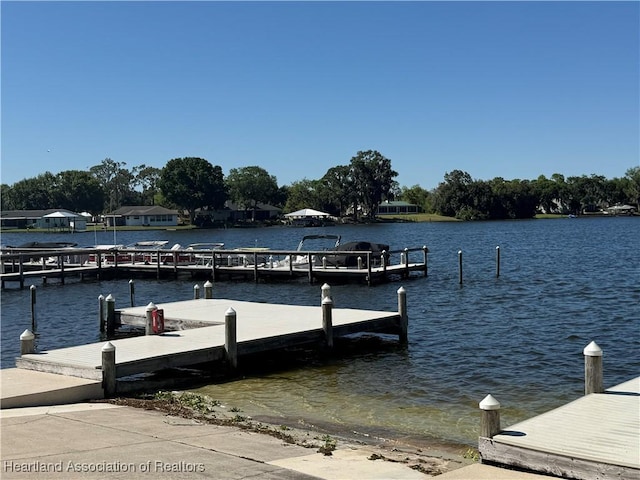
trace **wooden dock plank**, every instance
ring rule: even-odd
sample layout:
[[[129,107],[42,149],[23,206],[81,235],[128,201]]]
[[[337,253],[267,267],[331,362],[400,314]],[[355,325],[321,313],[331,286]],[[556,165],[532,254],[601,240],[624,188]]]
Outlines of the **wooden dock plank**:
[[[480,450],[483,460],[554,474],[572,475],[571,478],[625,478],[630,475],[640,479],[640,377],[608,389],[605,393],[587,395],[563,406],[509,427],[490,439],[481,439]]]

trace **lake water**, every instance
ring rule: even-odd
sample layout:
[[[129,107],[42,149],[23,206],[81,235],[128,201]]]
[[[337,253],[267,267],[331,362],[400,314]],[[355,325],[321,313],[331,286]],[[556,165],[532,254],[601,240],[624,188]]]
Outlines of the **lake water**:
[[[172,243],[224,242],[227,248],[265,246],[277,249],[295,249],[302,235],[317,233],[342,234],[343,241],[364,240],[390,244],[392,249],[429,246],[429,275],[370,287],[357,284],[331,286],[336,307],[397,310],[397,289],[403,285],[407,291],[409,323],[408,348],[387,348],[275,371],[250,372],[242,380],[211,385],[198,389],[255,417],[283,423],[300,422],[351,432],[422,442],[436,441],[476,446],[479,423],[478,403],[489,392],[502,404],[502,425],[507,426],[575,399],[583,394],[584,364],[582,349],[594,339],[603,350],[605,388],[640,375],[640,264],[638,258],[640,219],[625,217],[466,223],[387,224],[300,229],[281,227],[218,230],[117,232],[117,243],[162,239]],[[114,294],[117,308],[129,306],[128,280],[70,280],[63,286],[54,281],[43,287],[37,280],[38,349],[43,350],[98,341],[97,296]],[[304,281],[284,283],[222,282],[215,283],[214,296],[232,300],[319,305],[320,285],[309,285]],[[2,291],[1,327],[2,368],[12,367],[19,352],[19,334],[31,325],[30,289],[18,290],[14,284]],[[136,304],[141,305],[193,298],[193,280],[136,280]],[[3,245],[16,245],[29,241],[73,240],[82,246],[113,242],[113,232],[90,232],[79,234],[2,234]],[[458,251],[463,250],[464,267],[463,286],[458,283]],[[501,246],[500,278],[495,275],[496,246]]]

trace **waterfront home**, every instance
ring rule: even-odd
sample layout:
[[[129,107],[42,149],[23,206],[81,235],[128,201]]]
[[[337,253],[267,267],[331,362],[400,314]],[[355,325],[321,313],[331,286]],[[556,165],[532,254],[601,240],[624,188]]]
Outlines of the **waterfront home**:
[[[179,212],[175,210],[171,210],[161,206],[124,206],[104,216],[104,220],[107,226],[123,226],[178,226],[178,220]]]

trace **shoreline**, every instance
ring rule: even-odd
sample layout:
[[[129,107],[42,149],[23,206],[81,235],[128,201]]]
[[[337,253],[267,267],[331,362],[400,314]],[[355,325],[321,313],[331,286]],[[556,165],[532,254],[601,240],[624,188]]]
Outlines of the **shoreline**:
[[[313,424],[287,417],[281,418],[272,418],[265,416],[252,417],[251,412],[246,412],[234,407],[225,406],[205,395],[182,391],[173,391],[169,392],[161,390],[154,395],[143,395],[139,397],[120,397],[95,401],[95,403],[105,403],[161,412],[167,415],[175,416],[204,423],[233,427],[278,438],[286,443],[310,449],[313,453],[317,452],[329,456],[336,450],[354,450],[365,451],[371,460],[380,460],[404,464],[409,468],[431,476],[435,476],[470,465],[478,462],[478,451],[466,445],[460,445],[429,439],[420,440],[413,437],[394,437],[384,438],[354,431],[348,431],[332,424]]]

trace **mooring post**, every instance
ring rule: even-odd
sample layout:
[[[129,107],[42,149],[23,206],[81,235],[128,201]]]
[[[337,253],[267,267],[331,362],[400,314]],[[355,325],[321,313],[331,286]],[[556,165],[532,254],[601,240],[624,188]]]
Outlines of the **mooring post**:
[[[363,260],[361,256],[358,256],[357,259],[357,267],[360,271],[363,267]]]
[[[105,398],[109,398],[115,395],[116,391],[116,348],[111,342],[107,342],[101,349],[102,357],[102,385]]]
[[[597,345],[595,341],[593,341],[584,348],[583,352],[585,364],[585,395],[593,393],[603,393],[603,354],[602,349]]]
[[[101,293],[98,297],[99,323],[99,330],[101,333],[105,333],[106,321],[105,302],[105,298]]]
[[[133,279],[130,279],[129,282],[130,303],[130,306],[133,307],[135,306],[135,287]]]
[[[212,282],[207,280],[204,284],[204,298],[207,299],[212,299],[213,297],[213,284]]]
[[[60,278],[61,284],[63,284],[64,286],[65,280],[65,273],[64,258],[63,254],[58,256],[58,261],[61,273],[60,274]]]
[[[235,310],[230,307],[225,313],[225,349],[228,363],[232,371],[236,371],[238,364],[237,341],[237,315]]]
[[[333,300],[329,297],[323,298],[321,306],[322,310],[322,319],[326,345],[329,349],[333,348],[333,340],[332,317]]]
[[[501,432],[500,421],[500,404],[492,395],[488,394],[479,404],[479,408],[482,410],[480,432],[480,437],[491,438]]]
[[[31,331],[36,333],[37,329],[36,305],[36,286],[31,284],[30,289],[31,312]]]
[[[399,339],[400,343],[404,344],[408,344],[408,318],[407,307],[406,290],[404,287],[400,287],[397,292],[398,298],[398,312],[400,316],[399,335]]]
[[[459,273],[459,284],[462,285],[463,281],[463,265],[462,254],[462,250],[459,250],[458,253]]]
[[[107,314],[106,325],[107,336],[112,337],[115,332],[115,300],[114,295],[110,294],[105,298]]]
[[[151,301],[147,306],[145,312],[145,335],[154,335],[153,328],[153,313],[158,307]]]
[[[327,268],[327,258],[328,257],[324,256],[322,258],[322,268],[325,269]]]
[[[496,246],[496,278],[499,278],[500,274],[500,246]]]
[[[258,253],[256,252],[253,253],[254,274],[254,282],[257,283],[258,283],[259,279],[258,260]]]
[[[428,248],[425,244],[422,248],[423,252],[424,266],[424,275],[425,277],[428,276]]]
[[[194,294],[193,298],[197,300],[198,299],[200,298],[200,288],[198,284],[197,284],[193,286]]]
[[[321,301],[325,299],[326,298],[332,298],[331,295],[331,288],[329,284],[325,283],[324,283],[321,288]]]
[[[405,257],[405,278],[408,278],[409,276],[409,249],[405,247],[404,249]]]
[[[21,355],[31,354],[35,352],[35,336],[33,332],[27,329],[20,335],[20,347]]]
[[[308,267],[308,276],[309,284],[313,284],[313,258],[311,253],[307,253]]]

